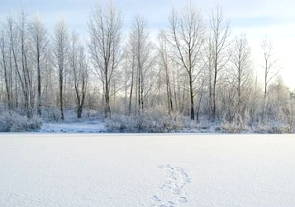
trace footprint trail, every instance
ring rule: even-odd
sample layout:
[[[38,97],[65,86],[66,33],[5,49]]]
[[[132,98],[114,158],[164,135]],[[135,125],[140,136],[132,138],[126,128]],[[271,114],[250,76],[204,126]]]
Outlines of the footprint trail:
[[[175,167],[168,164],[166,165],[162,165],[158,167],[164,171],[166,176],[166,180],[164,182],[159,188],[159,193],[155,195],[153,195],[152,200],[152,207],[176,207],[182,204],[188,203],[188,199],[187,194],[184,189],[187,184],[191,183],[191,179],[184,169],[179,167]]]

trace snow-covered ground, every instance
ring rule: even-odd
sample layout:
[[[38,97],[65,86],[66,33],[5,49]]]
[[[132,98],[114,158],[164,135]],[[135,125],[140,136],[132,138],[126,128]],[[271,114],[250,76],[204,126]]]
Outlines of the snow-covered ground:
[[[90,120],[86,121],[77,121],[67,122],[43,123],[41,128],[38,132],[45,133],[100,133],[105,131],[106,129],[105,124],[100,120]]]
[[[52,135],[46,134],[1,134],[0,139],[0,207],[71,207],[75,206],[86,207],[228,207],[295,207],[295,135],[161,135],[96,135],[85,134],[81,135],[59,134]]]

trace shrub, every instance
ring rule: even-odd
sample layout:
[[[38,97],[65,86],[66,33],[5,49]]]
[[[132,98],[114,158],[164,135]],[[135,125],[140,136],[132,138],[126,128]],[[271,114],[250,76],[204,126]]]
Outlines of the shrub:
[[[184,121],[182,117],[177,114],[168,115],[161,111],[156,109],[152,110],[144,113],[139,116],[116,115],[112,115],[112,117],[106,121],[106,126],[110,131],[125,132],[140,132],[153,133],[174,132],[180,130],[184,128]]]
[[[42,122],[39,118],[35,117],[34,117],[31,119],[26,118],[28,117],[22,116],[14,112],[10,111],[11,112],[6,112],[2,114],[0,114],[0,132],[16,132],[33,131],[37,129],[40,129],[42,125]]]
[[[258,124],[254,131],[256,133],[265,133],[276,134],[293,133],[293,131],[288,125],[277,123],[260,124],[262,123]]]
[[[220,125],[221,126],[216,128],[225,133],[240,133],[244,131],[246,131],[246,127],[242,125],[237,124],[234,122],[224,122]]]
[[[229,133],[240,133],[244,131],[248,130],[248,128],[245,123],[246,121],[242,119],[242,117],[238,114],[236,114],[231,122],[227,121],[224,121],[220,124],[219,128],[222,132]]]

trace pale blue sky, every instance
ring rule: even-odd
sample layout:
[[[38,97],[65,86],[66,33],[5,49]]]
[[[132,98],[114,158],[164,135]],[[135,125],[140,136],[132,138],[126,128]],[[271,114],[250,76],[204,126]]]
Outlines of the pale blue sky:
[[[232,28],[232,35],[234,36],[242,32],[247,34],[252,50],[254,62],[259,72],[259,67],[261,58],[260,43],[266,36],[272,41],[276,50],[276,56],[278,60],[278,66],[281,70],[282,77],[290,87],[295,88],[295,81],[292,80],[295,75],[295,69],[293,66],[293,48],[295,48],[295,0],[191,0],[193,4],[196,8],[200,9],[205,18],[210,14],[211,9],[218,5],[222,6],[225,16],[230,19]],[[0,17],[4,17],[12,13],[15,13],[23,7],[28,15],[32,15],[37,14],[42,17],[44,22],[51,31],[58,19],[64,18],[70,28],[81,34],[87,33],[87,23],[90,12],[98,2],[105,4],[106,0],[1,0],[0,5]],[[152,33],[167,26],[167,19],[172,8],[180,8],[184,7],[186,0],[113,0],[114,4],[121,10],[124,18],[124,28],[128,29],[133,16],[140,15],[144,16]]]
[[[221,5],[223,7],[225,15],[231,18],[232,26],[237,27],[241,27],[266,26],[274,24],[283,24],[294,20],[295,1],[291,0],[215,0],[192,0],[193,4],[202,11],[205,16],[210,13],[210,9],[217,5]],[[105,3],[105,0],[1,0],[0,7],[0,15],[3,16],[25,7],[25,11],[30,14],[38,13],[43,17],[45,22],[52,24],[60,17],[64,17],[68,22],[72,26],[82,27],[85,23],[92,8],[99,2]],[[113,0],[116,6],[120,8],[125,18],[125,26],[127,26],[132,17],[139,14],[145,17],[152,28],[159,28],[165,26],[167,23],[167,17],[172,7],[179,8],[183,7],[186,1],[184,0]]]

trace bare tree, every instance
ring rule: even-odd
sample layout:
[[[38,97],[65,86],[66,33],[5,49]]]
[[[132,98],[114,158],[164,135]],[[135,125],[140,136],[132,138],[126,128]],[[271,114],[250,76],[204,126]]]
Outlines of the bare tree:
[[[64,82],[65,68],[67,63],[68,49],[69,51],[68,34],[67,29],[65,23],[61,20],[56,26],[55,31],[55,35],[54,44],[55,44],[54,48],[54,53],[56,61],[58,72],[59,92],[59,104],[61,116],[61,119],[64,120],[64,106],[63,102]]]
[[[74,85],[76,97],[77,114],[77,118],[81,118],[85,101],[87,91],[88,81],[88,65],[87,58],[85,52],[84,47],[80,45],[78,39],[77,35],[73,34],[72,37],[71,45],[70,60],[70,66],[72,70]]]
[[[32,22],[30,26],[31,36],[33,47],[33,53],[37,71],[37,112],[40,117],[41,115],[41,109],[42,105],[41,98],[42,80],[41,76],[42,72],[43,62],[46,50],[47,44],[48,46],[47,32],[45,28],[40,19],[41,18],[36,17]]]
[[[173,10],[170,20],[170,41],[175,50],[176,59],[174,60],[186,70],[188,77],[189,88],[190,98],[190,116],[193,121],[195,117],[194,108],[194,99],[195,95],[194,88],[194,83],[200,73],[201,69],[200,62],[201,51],[204,43],[204,27],[202,19],[199,13],[189,4],[186,9],[179,15]]]
[[[128,53],[127,57],[129,60],[129,64],[128,64],[131,68],[131,73],[130,88],[129,97],[128,110],[128,114],[131,115],[132,107],[132,100],[134,87],[135,71],[135,63],[136,65],[135,57],[136,59],[135,55],[134,48],[135,47],[131,46],[131,51],[126,52]],[[131,39],[130,40],[131,42]]]
[[[250,91],[246,88],[250,86],[249,80],[250,81],[251,76],[250,78],[251,73],[250,68],[250,49],[246,38],[244,34],[240,36],[242,37],[236,38],[231,55],[231,62],[233,66],[233,77],[235,86],[237,93],[237,101],[236,110],[238,114],[242,115],[242,110],[245,106],[244,105],[247,99],[248,94],[245,93]]]
[[[261,47],[262,47],[263,52],[264,64],[264,90],[263,95],[264,93],[263,100],[263,106],[262,119],[264,122],[265,117],[267,101],[268,89],[269,85],[274,78],[277,77],[278,73],[274,66],[275,62],[273,55],[273,48],[271,43],[269,40],[265,39],[262,43]]]
[[[47,47],[45,47],[44,55],[42,59],[42,68],[41,72],[42,88],[42,107],[47,108],[45,107],[49,107],[56,106],[56,103],[58,103],[56,94],[58,94],[56,91],[58,84],[58,75],[56,72],[55,56],[54,51],[55,53],[55,48],[50,43],[52,42],[48,41],[48,43],[49,43]]]
[[[122,23],[120,14],[115,7],[111,4],[106,8],[96,8],[91,17],[89,25],[90,37],[91,41],[89,45],[90,53],[96,72],[101,81],[103,85],[104,98],[105,104],[105,117],[110,117],[111,113],[110,100],[110,90],[113,74],[117,67],[121,57],[121,50],[120,46],[121,42],[121,31]]]
[[[211,84],[209,88],[211,89],[210,93],[210,97],[211,119],[214,121],[216,118],[216,96],[217,84],[220,73],[224,68],[229,59],[228,53],[227,55],[226,52],[228,46],[229,32],[229,25],[224,19],[223,14],[221,8],[217,7],[212,14],[210,20],[210,31],[209,44],[210,44],[209,48],[211,53],[212,53],[210,58],[212,62],[209,69],[210,71],[211,80],[209,84]],[[213,73],[211,77],[211,72]]]
[[[149,40],[149,35],[146,29],[146,24],[144,19],[140,17],[136,17],[133,26],[132,30],[130,34],[130,40],[132,63],[133,67],[132,72],[135,85],[135,92],[136,99],[137,113],[140,114],[143,112],[144,108],[145,97],[150,89],[150,87],[147,81],[148,72],[152,69],[151,62],[151,44]]]
[[[27,23],[25,15],[23,11],[21,14],[20,21],[19,30],[20,28],[20,33],[21,53],[21,63],[23,78],[25,86],[25,108],[27,112],[27,117],[30,118],[32,117],[32,111],[34,104],[34,99],[33,82],[33,78],[32,67],[30,67],[29,62],[29,38],[27,28]]]
[[[30,48],[27,27],[27,22],[25,13],[22,11],[18,20],[19,21],[15,21],[12,17],[8,19],[8,27],[9,41],[11,52],[13,57],[13,61],[15,69],[21,89],[23,97],[23,103],[26,115],[28,118],[32,118],[32,110],[34,106],[33,75],[33,71],[30,66],[29,57],[28,59]]]
[[[19,48],[17,47],[19,42],[19,33],[17,29],[17,26],[15,21],[12,17],[8,17],[7,22],[7,31],[9,38],[9,49],[10,53],[9,53],[12,57],[12,59],[10,63],[10,66],[14,68],[12,69],[15,71],[15,75],[14,79],[15,81],[15,106],[18,107],[18,87],[20,84],[22,93],[25,94],[24,83],[20,72],[19,59]]]
[[[123,61],[124,65],[123,66],[124,74],[125,94],[126,113],[130,116],[132,112],[134,90],[135,74],[135,66],[136,62],[135,58],[135,53],[134,49],[135,49],[133,42],[132,36],[130,33],[128,41],[124,47],[123,57]]]
[[[8,109],[11,110],[12,108],[12,88],[11,83],[12,78],[11,75],[12,75],[11,71],[11,67],[9,67],[9,59],[8,61],[9,48],[7,44],[10,41],[7,41],[6,34],[4,33],[7,33],[3,30],[1,34],[0,41],[0,46],[1,62],[0,66],[1,65],[3,69],[5,86],[6,91],[7,103]]]
[[[159,49],[160,67],[164,69],[165,73],[165,80],[166,90],[167,100],[168,112],[169,116],[174,109],[173,107],[173,103],[172,98],[173,100],[172,93],[170,77],[170,65],[169,63],[170,59],[168,53],[167,43],[168,43],[166,35],[164,32],[161,32],[159,36]]]

